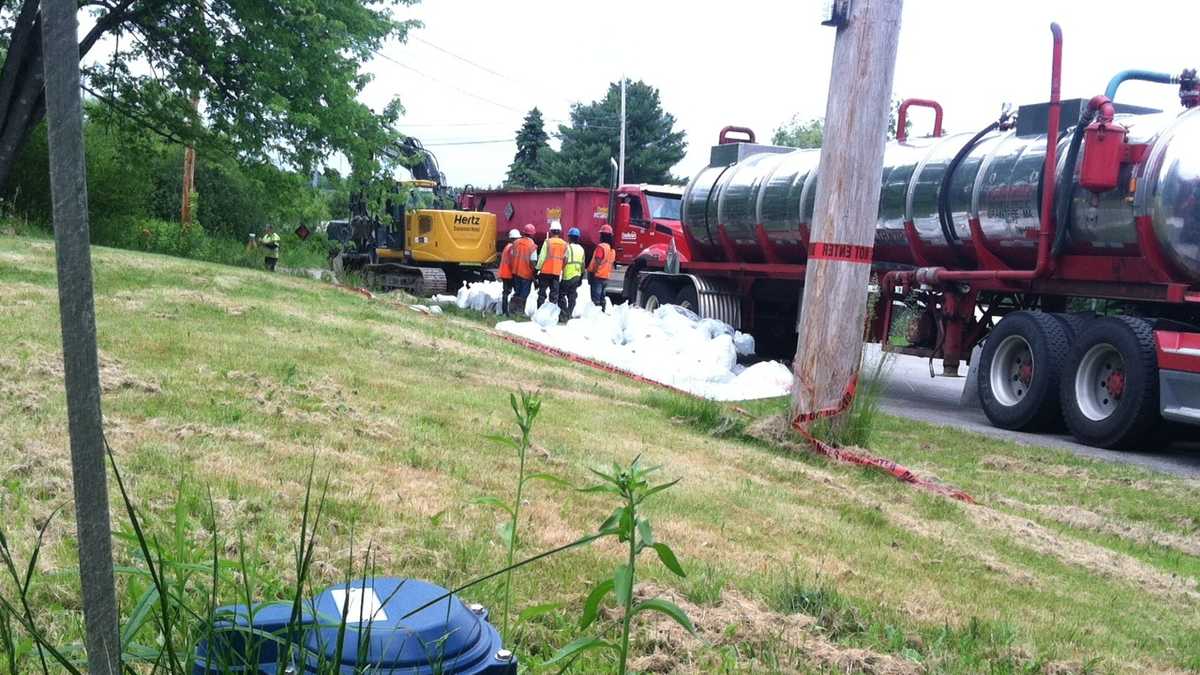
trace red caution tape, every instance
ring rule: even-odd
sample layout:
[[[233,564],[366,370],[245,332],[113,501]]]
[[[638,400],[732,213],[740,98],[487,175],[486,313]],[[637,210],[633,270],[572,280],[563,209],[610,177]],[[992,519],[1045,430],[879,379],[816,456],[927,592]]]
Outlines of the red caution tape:
[[[814,412],[798,414],[792,421],[791,427],[805,437],[813,451],[836,461],[883,470],[899,480],[925,490],[967,503],[977,503],[969,494],[961,490],[921,477],[906,467],[891,460],[862,451],[856,451],[831,445],[817,438],[809,432],[806,424],[821,418],[836,416],[848,410],[854,400],[857,384],[857,373],[850,381],[842,398],[836,406]]]
[[[810,242],[808,249],[808,258],[868,264],[872,263],[873,255],[873,246],[825,242]]]
[[[972,497],[965,492],[922,477],[896,462],[864,452],[835,447],[816,438],[810,434],[803,424],[820,418],[837,415],[847,410],[852,403],[856,391],[857,379],[855,375],[838,405],[829,409],[798,415],[792,422],[792,427],[808,440],[812,449],[817,453],[839,462],[881,469],[901,481],[922,489],[967,503],[976,503]],[[528,339],[497,331],[490,331],[495,335],[508,341],[542,353],[559,357],[600,370],[625,376],[638,381],[658,386],[691,397],[697,397],[693,393],[602,362],[584,357]]]

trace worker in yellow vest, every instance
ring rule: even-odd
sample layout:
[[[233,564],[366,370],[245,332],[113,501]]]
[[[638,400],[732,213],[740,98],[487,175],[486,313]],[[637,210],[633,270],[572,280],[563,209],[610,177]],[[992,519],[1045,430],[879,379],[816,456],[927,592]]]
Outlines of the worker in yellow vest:
[[[567,243],[561,238],[562,232],[562,225],[557,221],[550,223],[548,236],[541,247],[536,265],[538,273],[538,305],[539,309],[544,303],[549,292],[549,301],[555,304],[559,303],[560,284],[562,271],[567,249]]]
[[[585,253],[583,248],[579,243],[581,233],[578,227],[572,227],[568,232],[568,242],[561,276],[559,302],[560,310],[559,322],[564,324],[572,317],[577,300],[578,290],[582,283],[585,259]]]
[[[264,261],[266,269],[273,272],[276,268],[280,251],[280,236],[273,229],[272,225],[267,225],[264,234],[260,239],[260,244],[265,250],[265,256]]]
[[[600,242],[594,250],[588,268],[588,279],[592,303],[603,309],[607,283],[611,275],[615,261],[615,253],[612,246],[613,236],[613,229],[605,223],[600,229]]]

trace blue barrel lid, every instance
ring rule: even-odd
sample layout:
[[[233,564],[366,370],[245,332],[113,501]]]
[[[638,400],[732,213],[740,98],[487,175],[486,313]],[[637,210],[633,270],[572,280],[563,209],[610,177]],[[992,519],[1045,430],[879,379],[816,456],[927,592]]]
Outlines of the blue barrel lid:
[[[322,661],[326,668],[336,662],[352,673],[355,666],[373,665],[376,672],[433,673],[435,668],[442,673],[470,672],[493,662],[501,643],[497,631],[488,623],[484,612],[474,613],[456,597],[449,597],[408,616],[410,612],[448,593],[447,589],[421,580],[374,577],[331,586],[313,600],[317,623],[307,633],[305,643],[310,669]],[[346,610],[343,648],[338,650],[337,639],[344,606]]]

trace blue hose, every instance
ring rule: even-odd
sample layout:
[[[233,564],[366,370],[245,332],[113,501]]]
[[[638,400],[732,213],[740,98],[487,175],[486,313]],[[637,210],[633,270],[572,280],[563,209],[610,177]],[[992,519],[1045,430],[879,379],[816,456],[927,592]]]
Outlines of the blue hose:
[[[1129,80],[1135,80],[1152,82],[1166,84],[1172,84],[1178,81],[1176,76],[1166,73],[1144,70],[1133,69],[1122,71],[1116,74],[1109,82],[1105,91],[1105,95],[1111,100],[1115,100],[1117,91],[1121,84]]]

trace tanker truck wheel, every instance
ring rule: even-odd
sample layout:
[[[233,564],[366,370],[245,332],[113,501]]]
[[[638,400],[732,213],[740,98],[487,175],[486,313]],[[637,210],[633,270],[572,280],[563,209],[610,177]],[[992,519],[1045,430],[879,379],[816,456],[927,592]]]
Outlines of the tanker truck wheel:
[[[1113,449],[1128,449],[1136,443],[1151,443],[1160,440],[1155,432],[1165,427],[1159,418],[1159,384],[1153,330],[1149,322],[1135,317],[1117,316],[1094,320],[1075,339],[1064,367],[1061,388],[1062,412],[1068,428],[1076,439],[1089,445]]]
[[[677,290],[674,285],[661,278],[652,278],[647,280],[641,295],[641,303],[643,308],[652,312],[661,306],[676,303]]]
[[[1029,431],[1044,429],[1052,425],[1059,417],[1059,379],[1068,348],[1069,337],[1062,322],[1047,313],[1020,311],[1007,315],[988,336],[981,355],[978,383],[980,400],[985,413],[993,425],[1006,429]]]
[[[698,292],[694,284],[689,280],[680,288],[674,302],[678,305],[685,308],[700,316],[700,311],[698,299]]]

